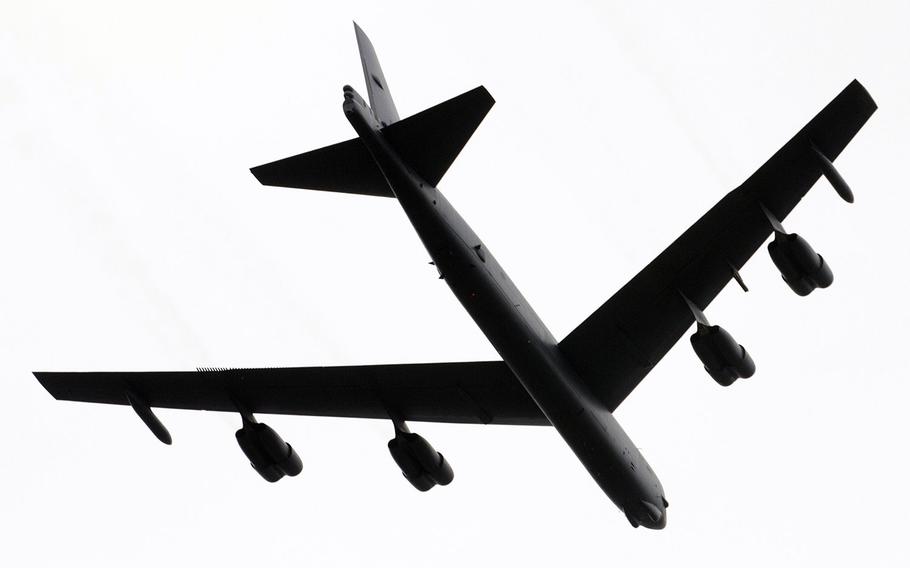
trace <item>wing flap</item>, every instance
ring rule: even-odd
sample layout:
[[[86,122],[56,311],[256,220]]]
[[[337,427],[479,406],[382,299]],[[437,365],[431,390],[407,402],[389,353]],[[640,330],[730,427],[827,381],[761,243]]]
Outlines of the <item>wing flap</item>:
[[[481,362],[325,367],[211,370],[176,372],[35,372],[36,379],[57,399],[112,404],[128,404],[127,392],[137,393],[149,406],[156,407],[235,412],[238,403],[256,413],[388,419],[391,411],[410,421],[529,425],[549,425],[548,421],[505,364],[500,361]]]

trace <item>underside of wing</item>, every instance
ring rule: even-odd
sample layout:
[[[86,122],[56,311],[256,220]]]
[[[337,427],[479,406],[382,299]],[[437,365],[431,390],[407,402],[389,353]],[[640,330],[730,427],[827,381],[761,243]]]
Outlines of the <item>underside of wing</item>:
[[[529,425],[545,425],[549,423],[506,365],[502,361],[321,367],[205,370],[182,372],[36,372],[35,376],[56,399],[113,404],[130,404],[128,394],[153,407],[235,412],[242,410],[258,413],[390,419],[391,415],[402,420],[465,423]]]
[[[692,325],[695,317],[683,297],[687,297],[698,308],[704,309],[773,232],[768,215],[782,221],[823,174],[829,177],[846,200],[849,192],[831,164],[877,108],[864,88],[855,80],[737,189],[728,194],[560,343],[560,348],[609,408],[615,409]]]

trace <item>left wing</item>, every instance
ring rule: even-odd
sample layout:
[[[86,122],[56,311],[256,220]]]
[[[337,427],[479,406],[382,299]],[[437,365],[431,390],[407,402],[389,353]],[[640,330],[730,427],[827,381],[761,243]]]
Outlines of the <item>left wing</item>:
[[[693,323],[694,318],[681,293],[703,310],[770,235],[773,230],[761,207],[767,208],[778,220],[783,220],[822,175],[828,176],[845,199],[852,200],[852,195],[831,164],[876,109],[875,103],[859,82],[853,81],[811,121],[739,187],[727,195],[559,344],[559,348],[611,411],[615,409],[662,358]]]
[[[503,361],[476,362],[320,367],[209,370],[177,372],[34,372],[36,378],[56,399],[126,405],[130,396],[148,406],[157,407],[236,412],[242,410],[258,413],[371,418],[399,418],[403,420],[466,423],[530,425],[549,425],[548,421]]]

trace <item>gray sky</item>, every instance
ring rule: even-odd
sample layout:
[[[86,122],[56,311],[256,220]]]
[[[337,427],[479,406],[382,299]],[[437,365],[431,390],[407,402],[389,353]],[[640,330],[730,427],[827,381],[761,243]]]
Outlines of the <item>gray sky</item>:
[[[5,455],[0,461],[0,560],[9,565],[119,565],[427,566],[663,563],[709,566],[908,564],[907,366],[907,133],[910,129],[906,3],[776,2],[746,3],[458,3],[294,2],[131,3],[30,1],[0,6],[0,231],[6,272],[0,288],[0,424]],[[858,197],[847,207],[822,180],[786,223],[824,255],[837,275],[833,287],[799,299],[785,286],[763,250],[741,271],[752,292],[728,286],[707,313],[749,348],[759,368],[755,377],[725,390],[713,384],[684,339],[616,413],[661,478],[671,505],[666,531],[632,530],[552,429],[435,425],[417,428],[454,463],[455,483],[420,495],[403,480],[387,452],[389,423],[279,416],[267,419],[304,457],[304,474],[269,486],[252,471],[235,443],[236,416],[164,410],[159,413],[175,437],[173,448],[158,444],[128,408],[55,402],[28,373],[40,370],[134,370],[472,360],[496,355],[427,262],[428,256],[394,200],[259,187],[247,168],[354,136],[340,110],[342,84],[363,85],[351,19],[370,34],[403,117],[483,83],[499,101],[439,186],[499,258],[558,338],[565,335],[730,189],[746,178],[853,78],[861,79],[881,108],[836,162]]]

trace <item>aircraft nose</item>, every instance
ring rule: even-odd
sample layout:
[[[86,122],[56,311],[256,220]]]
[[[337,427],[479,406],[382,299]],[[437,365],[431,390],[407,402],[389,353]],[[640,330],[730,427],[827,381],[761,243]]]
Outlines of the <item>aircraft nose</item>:
[[[661,507],[643,499],[639,501],[640,507],[635,507],[635,512],[627,511],[627,515],[633,526],[643,526],[647,528],[657,530],[665,528],[667,521],[666,507]]]
[[[641,502],[646,514],[647,518],[642,520],[642,525],[648,528],[659,530],[665,528],[667,521],[667,514],[665,509],[643,499]]]

